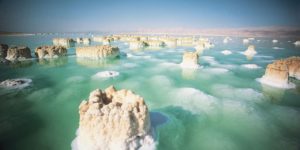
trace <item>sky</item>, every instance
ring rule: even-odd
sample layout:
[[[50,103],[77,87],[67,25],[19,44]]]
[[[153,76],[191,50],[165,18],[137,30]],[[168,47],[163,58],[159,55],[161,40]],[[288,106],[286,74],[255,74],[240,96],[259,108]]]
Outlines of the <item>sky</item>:
[[[140,29],[159,29],[182,28],[208,29],[217,28],[244,28],[278,26],[285,26],[300,27],[300,0],[0,0],[0,31],[13,32],[79,32],[102,31],[134,31]]]

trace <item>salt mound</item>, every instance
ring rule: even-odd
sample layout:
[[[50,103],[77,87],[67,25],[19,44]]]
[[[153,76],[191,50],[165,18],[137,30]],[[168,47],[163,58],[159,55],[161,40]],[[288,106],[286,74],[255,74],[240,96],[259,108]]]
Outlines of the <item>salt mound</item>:
[[[82,101],[79,107],[80,120],[76,138],[72,143],[72,149],[79,150],[123,150],[146,149],[155,149],[155,144],[151,129],[150,117],[147,106],[143,98],[129,90],[124,89],[117,91],[112,85],[103,91],[97,89],[91,92],[88,99]]]
[[[261,68],[261,67],[255,64],[244,64],[240,66],[250,69],[256,69]]]
[[[225,50],[220,53],[223,53],[225,55],[229,55],[233,53],[229,50]]]
[[[21,89],[26,87],[30,85],[32,81],[31,79],[19,78],[21,79],[8,79],[4,81],[1,82],[0,85],[1,88],[14,89]]]
[[[257,52],[255,50],[255,46],[253,45],[249,45],[246,51],[243,52],[244,55],[249,56],[254,56]]]
[[[114,77],[119,76],[119,72],[115,71],[101,71],[103,72],[99,72],[92,76],[92,78],[96,79],[99,78],[110,78]]]
[[[272,43],[278,43],[278,40],[274,39],[273,38]]]
[[[184,52],[182,60],[182,63],[179,65],[183,68],[190,68],[195,69],[199,68],[199,66],[198,62],[199,56],[196,52]]]

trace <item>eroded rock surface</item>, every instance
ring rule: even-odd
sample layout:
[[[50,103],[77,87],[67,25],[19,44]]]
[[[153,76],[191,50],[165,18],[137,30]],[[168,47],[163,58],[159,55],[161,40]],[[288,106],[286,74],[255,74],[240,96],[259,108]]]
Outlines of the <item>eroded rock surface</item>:
[[[37,47],[35,51],[35,55],[39,58],[55,58],[61,56],[66,56],[67,54],[67,49],[65,47],[61,46],[39,46],[41,47]]]
[[[26,59],[31,58],[31,52],[29,48],[24,46],[13,46],[15,47],[11,47],[8,49],[6,59],[12,61],[18,60],[22,60]]]
[[[142,148],[146,146],[153,145],[154,141],[151,135],[151,126],[149,112],[143,98],[133,93],[132,91],[123,89],[118,91],[112,86],[110,86],[104,91],[97,89],[91,92],[89,98],[86,100],[82,101],[79,107],[80,121],[76,139],[72,142],[73,149],[82,150],[130,150]]]
[[[78,57],[91,58],[95,59],[108,58],[113,58],[119,56],[120,52],[118,47],[114,47],[107,45],[103,45],[99,46],[95,46],[81,47],[77,47],[76,50],[76,56]]]

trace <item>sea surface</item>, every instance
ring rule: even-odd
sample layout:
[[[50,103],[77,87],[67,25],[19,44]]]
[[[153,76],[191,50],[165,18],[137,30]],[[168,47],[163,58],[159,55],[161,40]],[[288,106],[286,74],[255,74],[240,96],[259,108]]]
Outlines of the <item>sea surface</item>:
[[[113,42],[112,45],[119,47],[121,52],[120,59],[96,61],[76,58],[74,47],[68,48],[68,57],[48,60],[39,60],[35,58],[31,60],[9,65],[0,64],[0,81],[16,78],[25,78],[32,79],[32,83],[27,88],[11,90],[0,89],[0,150],[66,150],[71,149],[71,142],[76,136],[76,130],[79,125],[78,107],[81,101],[88,98],[89,93],[96,88],[104,89],[112,84],[118,89],[128,88],[144,98],[151,112],[151,122],[156,134],[157,150],[300,150],[300,80],[290,79],[297,87],[293,89],[280,89],[261,84],[256,80],[263,76],[267,64],[277,59],[293,56],[300,56],[300,48],[295,47],[293,43],[296,39],[278,38],[279,43],[272,43],[273,38],[257,38],[249,43],[256,46],[257,54],[252,58],[248,58],[241,53],[246,50],[249,44],[242,44],[242,38],[232,37],[233,40],[226,44],[223,43],[224,37],[208,37],[216,46],[201,53],[199,61],[201,68],[194,70],[180,68],[183,51],[194,51],[194,47],[184,47],[136,50],[130,50],[128,45],[123,42]],[[0,36],[0,42],[11,45],[26,45],[31,49],[33,57],[35,48],[42,45],[51,45],[53,37],[90,37],[89,34],[59,34],[55,35],[13,36]],[[120,75],[113,78],[92,78],[95,74],[102,71],[118,71]],[[222,50],[229,50],[233,53],[229,55],[221,54]],[[244,64],[256,64],[257,68],[247,68]],[[91,45],[100,45],[101,43],[92,42]]]

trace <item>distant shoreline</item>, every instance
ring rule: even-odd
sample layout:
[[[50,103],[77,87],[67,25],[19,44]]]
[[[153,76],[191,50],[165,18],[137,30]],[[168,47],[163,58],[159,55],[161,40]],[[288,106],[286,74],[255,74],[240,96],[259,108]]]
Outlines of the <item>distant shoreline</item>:
[[[260,37],[293,38],[300,38],[300,29],[296,28],[252,28],[246,29],[248,28],[224,29],[195,29],[182,28],[178,29],[138,29],[135,31],[103,31],[81,32],[55,32],[33,33],[11,32],[0,32],[0,36],[23,36],[46,35],[55,35],[59,36],[61,34],[65,35],[77,33],[80,34],[91,34],[91,35],[100,33],[111,34],[121,34],[144,35],[162,35],[185,36],[222,36],[245,37]]]

